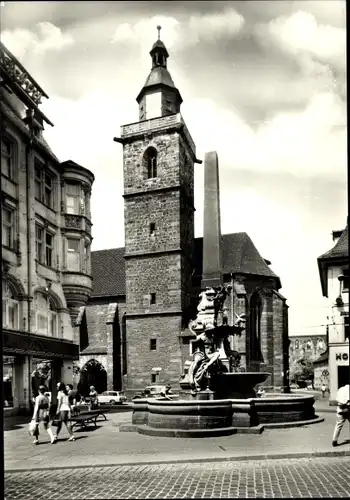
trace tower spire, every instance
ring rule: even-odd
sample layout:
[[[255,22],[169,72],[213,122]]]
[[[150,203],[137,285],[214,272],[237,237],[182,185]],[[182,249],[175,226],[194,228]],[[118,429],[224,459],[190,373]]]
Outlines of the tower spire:
[[[172,79],[170,74],[167,69],[167,60],[169,56],[168,52],[163,42],[160,38],[161,26],[157,25],[158,36],[151,49],[150,54],[152,62],[151,70],[143,87],[137,97],[137,101],[139,105],[139,117],[140,121],[157,117],[179,113],[182,100],[181,96]]]

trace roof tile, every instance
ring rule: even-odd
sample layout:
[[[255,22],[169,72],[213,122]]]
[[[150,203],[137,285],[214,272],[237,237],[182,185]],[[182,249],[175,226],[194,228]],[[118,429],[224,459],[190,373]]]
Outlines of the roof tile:
[[[233,233],[222,236],[222,270],[223,274],[231,273],[235,274],[239,273],[256,275],[275,278],[279,280],[278,276],[272,271],[261,256],[250,238],[244,231],[240,233]],[[125,263],[124,259],[125,247],[120,248],[95,251],[91,253],[92,263],[93,287],[91,297],[97,297],[121,295],[125,295]],[[203,251],[203,238],[195,238],[195,273],[197,276],[202,274]]]
[[[319,257],[318,259],[332,259],[336,257],[347,257],[348,255],[348,226],[346,226],[346,227],[343,231],[340,237],[333,248]]]

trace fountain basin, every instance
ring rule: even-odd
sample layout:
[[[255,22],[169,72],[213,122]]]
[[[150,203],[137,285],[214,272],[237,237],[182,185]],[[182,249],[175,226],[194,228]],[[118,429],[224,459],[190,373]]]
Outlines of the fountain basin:
[[[315,415],[314,405],[315,401],[314,397],[311,395],[292,395],[294,394],[283,395],[275,393],[269,393],[264,397],[254,399],[258,419],[260,424],[285,423],[291,422],[306,421],[314,419]]]
[[[216,436],[234,434],[238,432],[251,432],[260,434],[264,427],[274,427],[301,425],[323,421],[316,417],[313,405],[315,401],[313,395],[294,395],[268,394],[267,397],[259,398],[216,399],[210,400],[170,400],[166,398],[154,399],[138,399],[133,402],[132,424],[139,433],[157,436],[186,437],[197,437]]]
[[[222,373],[213,375],[210,380],[210,388],[215,394],[214,399],[241,399],[254,398],[256,397],[255,386],[266,381],[270,374],[265,372],[235,372],[233,373]]]

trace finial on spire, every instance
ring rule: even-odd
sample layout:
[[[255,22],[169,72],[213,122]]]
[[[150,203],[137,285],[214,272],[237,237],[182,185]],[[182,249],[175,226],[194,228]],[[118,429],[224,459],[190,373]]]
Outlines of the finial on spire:
[[[157,26],[158,34],[158,40],[160,40],[160,30],[163,28],[159,25]]]

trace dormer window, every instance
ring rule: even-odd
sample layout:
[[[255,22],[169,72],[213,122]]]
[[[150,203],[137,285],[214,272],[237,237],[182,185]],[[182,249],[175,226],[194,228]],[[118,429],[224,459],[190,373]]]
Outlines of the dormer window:
[[[149,179],[157,177],[157,152],[155,148],[151,147],[149,148],[148,148],[144,155],[144,163],[147,170],[147,178]]]

